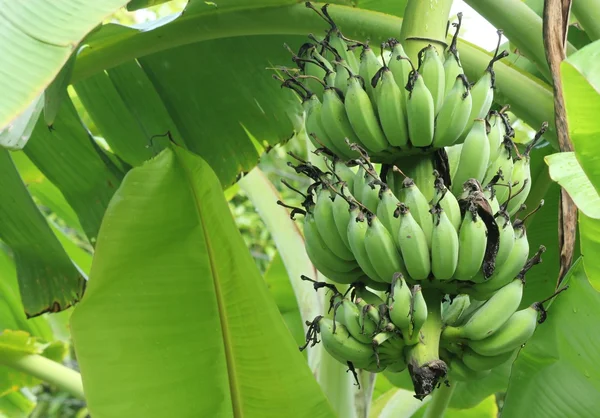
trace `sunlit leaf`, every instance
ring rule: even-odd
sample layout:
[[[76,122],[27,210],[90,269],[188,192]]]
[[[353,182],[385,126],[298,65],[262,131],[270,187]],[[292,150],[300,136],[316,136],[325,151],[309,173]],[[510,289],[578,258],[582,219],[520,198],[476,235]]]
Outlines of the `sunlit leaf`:
[[[108,208],[100,232],[88,290],[82,302],[77,305],[71,319],[74,342],[83,376],[90,413],[96,418],[123,416],[163,417],[168,416],[187,417],[210,416],[282,417],[293,411],[299,416],[331,417],[332,413],[284,323],[231,217],[219,182],[214,173],[202,159],[175,146],[164,151],[154,159],[129,172]]]
[[[573,152],[563,152],[550,155],[544,158],[550,169],[550,177],[561,185],[569,194],[577,206],[586,216],[596,219],[600,219],[600,197],[582,169]]]
[[[531,340],[525,346],[514,365],[506,398],[502,413],[504,417],[514,417],[547,418],[596,416],[600,405],[600,399],[597,395],[600,390],[600,367],[597,360],[599,356],[600,336],[595,330],[600,312],[600,294],[591,287],[580,260],[573,265],[563,283],[569,286],[568,290],[559,295],[548,310],[548,320],[539,326]]]
[[[29,106],[34,99],[39,96],[60,70],[80,40],[102,20],[128,1],[122,0],[109,0],[101,2],[83,2],[75,0],[57,0],[49,2],[45,0],[31,0],[26,2],[7,0],[1,0],[0,5],[2,12],[0,16],[0,54],[3,64],[3,76],[0,80],[0,131],[5,127]]]

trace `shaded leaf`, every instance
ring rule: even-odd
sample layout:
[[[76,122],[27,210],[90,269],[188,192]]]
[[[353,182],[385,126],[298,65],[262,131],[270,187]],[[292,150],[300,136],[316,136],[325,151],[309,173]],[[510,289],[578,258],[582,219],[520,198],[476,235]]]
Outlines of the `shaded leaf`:
[[[203,160],[177,147],[165,150],[154,159],[130,171],[108,207],[99,235],[89,288],[84,299],[75,309],[71,319],[73,337],[84,380],[90,413],[96,418],[120,416],[181,417],[214,416],[281,417],[292,411],[300,416],[331,417],[332,413],[284,323],[231,217],[217,177]],[[165,387],[179,387],[177,391],[165,391]]]
[[[43,174],[27,156],[25,152],[14,152],[10,154],[16,167],[31,196],[40,204],[47,208],[55,214],[71,228],[83,234],[83,230],[76,214],[66,200],[60,190],[43,175]]]
[[[167,136],[152,138],[158,135],[164,135],[169,131],[175,141],[183,145],[185,144],[178,130],[174,125],[155,89],[142,69],[137,62],[131,61],[107,72],[101,72],[85,80],[74,85],[77,94],[95,124],[112,150],[130,165],[137,166],[158,153],[168,142]]]
[[[68,96],[67,91],[68,84],[69,85],[75,62],[76,56],[76,52],[73,52],[65,64],[44,92],[44,120],[47,126],[52,126],[62,103]]]
[[[574,152],[563,152],[546,156],[545,160],[549,167],[550,177],[564,188],[565,188],[577,206],[579,210],[588,216],[595,219],[600,219],[600,197],[582,169],[576,157]]]
[[[120,7],[126,4],[126,0],[112,0],[91,3],[74,0],[58,0],[50,2],[43,0],[31,0],[26,2],[4,0],[0,1],[0,40],[0,54],[3,58],[3,76],[0,82],[0,130],[21,114],[55,77],[80,40],[101,21]]]
[[[600,315],[600,294],[592,288],[583,270],[580,259],[572,267],[564,282],[570,288],[556,299],[549,308],[547,321],[540,325],[532,338],[521,352],[514,366],[502,413],[506,417],[542,417],[547,418],[573,416],[596,416],[600,405],[600,398],[596,395],[600,389],[600,367],[597,360],[599,354],[600,334],[590,331],[597,328],[597,319]]]
[[[0,149],[0,237],[13,251],[18,274],[20,293],[27,316],[35,316],[47,311],[58,311],[64,309],[79,300],[83,292],[85,281],[81,273],[77,270],[54,235],[23,184],[7,150]]]
[[[276,254],[265,273],[264,278],[271,295],[296,343],[299,346],[303,345],[305,340],[304,334],[303,323],[293,289],[290,283],[289,277],[280,255]]]
[[[76,213],[83,228],[91,243],[94,243],[107,205],[120,182],[122,174],[102,153],[98,146],[94,144],[92,139],[80,120],[71,101],[67,99],[62,105],[51,132],[47,127],[43,120],[39,120],[33,135],[24,151],[42,173],[55,185],[59,188],[65,198]]]

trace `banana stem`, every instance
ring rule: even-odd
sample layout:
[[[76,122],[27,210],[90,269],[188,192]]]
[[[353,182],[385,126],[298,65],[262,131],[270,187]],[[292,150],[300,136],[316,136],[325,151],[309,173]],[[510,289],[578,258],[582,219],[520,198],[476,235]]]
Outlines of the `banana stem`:
[[[0,363],[8,367],[22,372],[58,387],[79,399],[85,400],[81,375],[75,371],[59,363],[37,354],[21,356],[4,356],[0,359]]]
[[[428,405],[423,418],[442,418],[446,409],[448,406],[455,389],[457,385],[457,382],[451,382],[449,385],[443,384],[434,391],[431,396],[431,400]]]
[[[439,359],[439,351],[440,337],[443,324],[441,318],[441,305],[442,295],[437,289],[423,289],[423,295],[427,304],[428,310],[428,314],[427,319],[419,333],[419,342],[411,348],[408,357],[408,367],[413,383],[415,391],[415,397],[419,399],[423,399],[433,391],[442,377],[446,375],[447,371],[447,366],[444,361]]]
[[[446,45],[445,39],[447,23],[452,5],[452,0],[425,1],[421,0],[408,0],[404,15],[400,36],[400,39],[404,46],[405,51],[415,67],[417,67],[419,51],[430,44],[436,47],[438,53],[442,56]]]

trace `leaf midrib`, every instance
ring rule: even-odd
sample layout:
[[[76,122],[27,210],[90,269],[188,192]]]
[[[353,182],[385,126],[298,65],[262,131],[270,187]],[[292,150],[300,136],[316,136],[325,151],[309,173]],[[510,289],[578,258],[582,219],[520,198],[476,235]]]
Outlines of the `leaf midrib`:
[[[196,209],[196,213],[202,229],[211,271],[217,304],[225,354],[226,364],[231,397],[233,416],[239,418],[243,417],[243,412],[241,406],[240,394],[235,367],[230,333],[227,321],[227,315],[221,288],[215,262],[214,252],[210,241],[207,236],[207,230],[197,192],[192,173],[188,169],[184,161],[180,158],[177,150],[173,149],[174,156],[179,163],[186,177]]]

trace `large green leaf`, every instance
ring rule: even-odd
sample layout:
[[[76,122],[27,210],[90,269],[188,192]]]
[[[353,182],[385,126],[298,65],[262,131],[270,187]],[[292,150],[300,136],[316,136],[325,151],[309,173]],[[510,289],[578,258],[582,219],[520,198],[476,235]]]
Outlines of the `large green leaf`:
[[[282,417],[292,411],[299,416],[331,417],[332,413],[284,323],[231,217],[217,177],[202,159],[178,147],[165,150],[154,159],[128,173],[108,208],[100,232],[88,290],[82,302],[76,307],[71,320],[74,341],[83,376],[90,412],[95,418],[137,416],[150,418],[170,416],[185,417],[211,416]]]
[[[21,296],[27,316],[35,316],[47,311],[58,311],[66,308],[80,299],[86,282],[81,273],[71,261],[33,201],[19,176],[7,150],[0,148],[0,238],[12,249],[17,268]]]
[[[574,152],[561,152],[544,157],[549,167],[550,177],[559,184],[567,191],[579,210],[588,216],[595,219],[600,219],[600,196],[587,177],[578,161]]]
[[[213,167],[224,186],[231,184],[239,172],[248,171],[257,163],[258,156],[248,133],[271,145],[289,138],[293,129],[288,115],[299,111],[298,101],[287,91],[282,91],[266,68],[275,65],[291,65],[290,55],[283,47],[284,42],[295,48],[307,40],[307,33],[322,34],[327,26],[315,13],[301,4],[292,4],[286,0],[260,2],[234,1],[225,3],[216,8],[201,1],[192,2],[183,14],[171,16],[137,29],[114,25],[106,25],[85,40],[90,45],[78,57],[73,77],[74,83],[98,126],[115,151],[120,155],[122,149],[135,156],[128,161],[138,162],[148,157],[149,136],[165,132],[166,128],[156,129],[148,120],[166,126],[175,125],[181,136],[174,135],[176,141],[186,144],[188,149],[200,155]],[[497,67],[498,97],[535,126],[546,120],[552,121],[552,94],[548,86],[512,67],[499,63]],[[354,39],[370,39],[373,45],[399,34],[401,19],[391,15],[332,4],[330,12],[345,34]],[[460,44],[465,69],[479,78],[490,58],[486,52],[464,43]],[[125,67],[136,74],[144,88],[140,93],[132,94],[138,87],[130,83],[117,84],[111,69],[119,71]],[[364,1],[357,4],[399,14],[400,2],[382,2]],[[144,117],[144,106],[164,107],[168,114],[164,119]],[[156,92],[163,103],[155,103]]]
[[[574,146],[577,158],[588,177],[596,189],[600,193],[600,125],[597,120],[600,113],[600,58],[600,41],[596,41],[577,52],[561,63],[561,77],[563,85],[564,95],[570,138]]]
[[[532,418],[575,417],[595,417],[600,406],[600,366],[598,362],[600,342],[600,334],[595,332],[600,314],[600,294],[591,287],[580,260],[573,265],[564,282],[569,285],[569,289],[558,297],[549,308],[547,321],[540,325],[532,338],[521,352],[514,366],[504,406],[501,416],[513,418],[526,417]]]
[[[94,244],[106,206],[121,181],[122,174],[110,161],[94,143],[89,133],[82,124],[71,101],[67,99],[62,105],[53,125],[53,130],[49,130],[42,118],[39,120],[33,135],[25,149],[27,155],[47,178],[60,189],[65,198],[76,213],[81,224],[90,241]]]
[[[31,0],[26,2],[6,0],[1,0],[0,5],[0,40],[0,54],[3,58],[3,76],[0,80],[0,131],[28,107],[53,79],[71,54],[75,47],[84,36],[105,18],[127,2],[123,0],[109,0],[101,2],[83,2],[76,0],[58,0],[50,2],[43,0]]]

